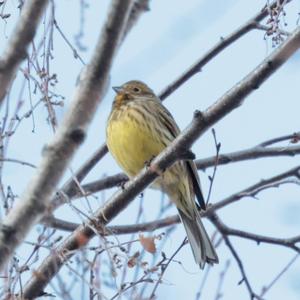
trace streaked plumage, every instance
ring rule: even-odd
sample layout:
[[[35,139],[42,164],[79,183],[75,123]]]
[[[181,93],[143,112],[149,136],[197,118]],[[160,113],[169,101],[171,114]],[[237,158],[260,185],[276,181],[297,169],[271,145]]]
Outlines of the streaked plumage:
[[[110,152],[121,167],[129,177],[135,176],[144,167],[147,162],[157,155],[173,141],[180,131],[175,121],[169,111],[162,105],[160,101],[149,87],[140,81],[130,81],[122,86],[114,89],[117,93],[107,125],[107,144]],[[176,163],[154,182],[152,186],[165,192],[176,205],[178,209],[180,217],[185,228],[196,261],[203,269],[205,262],[212,263],[218,263],[218,257],[202,224],[195,200],[195,193],[200,207],[205,210],[205,204],[200,187],[200,183],[197,171],[193,161],[181,161]]]

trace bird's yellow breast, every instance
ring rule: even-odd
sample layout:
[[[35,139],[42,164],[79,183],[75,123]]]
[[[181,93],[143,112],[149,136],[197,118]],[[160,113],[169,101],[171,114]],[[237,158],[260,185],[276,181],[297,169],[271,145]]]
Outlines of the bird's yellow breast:
[[[125,116],[116,120],[110,120],[107,127],[107,145],[111,153],[120,166],[130,177],[134,176],[144,167],[146,162],[147,162],[157,155],[165,148],[163,144],[159,143],[159,140],[155,137],[156,132],[152,130],[143,123]]]

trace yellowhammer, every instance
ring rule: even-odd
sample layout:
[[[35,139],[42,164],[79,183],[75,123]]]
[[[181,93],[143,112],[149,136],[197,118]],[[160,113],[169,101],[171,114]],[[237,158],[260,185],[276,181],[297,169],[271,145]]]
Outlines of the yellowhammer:
[[[121,86],[112,88],[117,92],[107,124],[107,145],[110,152],[121,167],[129,177],[135,176],[152,158],[156,156],[174,140],[181,131],[170,113],[162,104],[160,100],[147,85],[139,81],[130,81]],[[176,204],[181,220],[184,225],[194,256],[196,262],[203,268],[206,263],[218,263],[218,258],[202,223],[200,217],[195,200],[195,194],[196,194],[200,207],[205,210],[205,202],[201,191],[199,178],[194,161],[179,161],[169,168],[159,177],[154,182],[152,186],[166,193],[172,201]]]

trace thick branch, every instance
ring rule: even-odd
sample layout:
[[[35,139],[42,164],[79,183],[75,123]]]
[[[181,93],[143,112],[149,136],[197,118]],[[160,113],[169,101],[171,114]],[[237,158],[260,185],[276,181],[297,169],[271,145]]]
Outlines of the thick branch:
[[[68,259],[73,256],[77,249],[87,243],[95,234],[92,228],[101,228],[109,222],[118,214],[145,188],[164,170],[172,164],[185,150],[190,148],[197,138],[198,138],[211,126],[229,113],[234,109],[241,105],[245,97],[249,95],[252,91],[256,89],[288,59],[300,46],[300,28],[297,28],[285,42],[269,56],[254,70],[203,113],[196,112],[193,120],[187,128],[176,138],[174,142],[155,158],[149,167],[145,168],[132,180],[131,180],[123,191],[119,191],[100,208],[94,215],[92,221],[86,224],[81,226],[63,242],[51,256],[47,257],[36,273],[37,275],[29,281],[24,290],[25,298],[31,298],[40,294],[46,285]]]
[[[119,1],[114,0],[107,21],[103,29],[97,45],[90,63],[86,68],[83,78],[75,94],[72,104],[65,117],[62,124],[53,139],[44,151],[44,156],[40,164],[34,177],[30,182],[26,191],[18,202],[3,221],[0,228],[0,267],[2,267],[19,243],[21,243],[27,233],[39,217],[46,211],[50,196],[54,191],[72,156],[84,139],[87,127],[99,103],[105,92],[107,84],[107,80],[114,55],[116,52],[123,30],[124,24],[126,24],[132,1],[130,0]]]
[[[35,34],[40,18],[44,11],[48,3],[48,0],[28,0],[24,2],[21,10],[21,14],[17,24],[9,40],[4,53],[0,59],[0,107],[2,103],[7,91],[9,88],[13,79],[14,79],[16,71],[21,62],[26,58],[27,53],[27,49]]]

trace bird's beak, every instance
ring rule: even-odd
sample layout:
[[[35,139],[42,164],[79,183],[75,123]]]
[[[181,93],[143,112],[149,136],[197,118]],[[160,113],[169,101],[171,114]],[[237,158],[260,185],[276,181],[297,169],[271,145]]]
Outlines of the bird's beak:
[[[112,87],[112,88],[117,94],[122,92],[123,88],[121,87]]]

